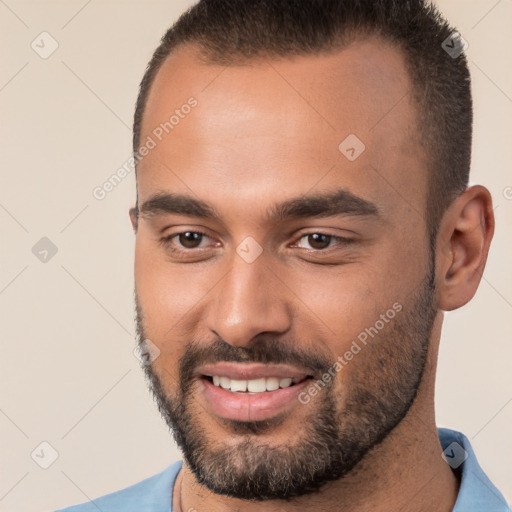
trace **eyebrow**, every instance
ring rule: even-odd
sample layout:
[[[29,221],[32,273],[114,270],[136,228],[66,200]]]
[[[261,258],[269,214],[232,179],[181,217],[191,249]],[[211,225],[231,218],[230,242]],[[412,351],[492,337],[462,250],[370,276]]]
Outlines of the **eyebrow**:
[[[267,212],[269,220],[276,222],[297,218],[321,218],[344,215],[349,216],[362,216],[379,217],[379,209],[375,204],[344,189],[340,189],[331,193],[299,196],[274,205]],[[175,214],[207,219],[217,219],[221,217],[217,211],[207,203],[187,195],[167,193],[157,193],[144,202],[139,210],[141,215],[150,217],[169,214]]]

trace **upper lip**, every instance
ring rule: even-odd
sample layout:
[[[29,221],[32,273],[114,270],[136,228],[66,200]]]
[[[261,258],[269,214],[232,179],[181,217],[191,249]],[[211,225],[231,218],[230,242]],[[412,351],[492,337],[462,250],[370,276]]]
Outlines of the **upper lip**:
[[[296,378],[303,379],[310,375],[307,371],[287,365],[277,364],[243,363],[231,363],[225,362],[202,366],[197,369],[197,373],[203,376],[223,376],[235,380],[250,380],[262,378],[269,378],[273,377],[280,378]]]

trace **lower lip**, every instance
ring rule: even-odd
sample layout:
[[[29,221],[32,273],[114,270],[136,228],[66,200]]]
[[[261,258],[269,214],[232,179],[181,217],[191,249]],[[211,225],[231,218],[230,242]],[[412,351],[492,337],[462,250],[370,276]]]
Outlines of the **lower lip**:
[[[259,421],[271,418],[288,410],[295,405],[299,403],[298,396],[309,384],[311,379],[308,378],[294,385],[287,388],[281,388],[277,390],[253,394],[236,392],[232,392],[215,385],[205,378],[200,378],[202,389],[208,405],[213,410],[214,414],[225,419],[243,421]]]

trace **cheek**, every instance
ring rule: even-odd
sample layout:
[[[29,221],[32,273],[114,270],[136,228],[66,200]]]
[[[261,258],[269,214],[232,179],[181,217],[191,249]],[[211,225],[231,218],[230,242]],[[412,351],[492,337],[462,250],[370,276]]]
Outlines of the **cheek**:
[[[293,288],[298,298],[299,311],[298,316],[300,321],[309,318],[331,341],[330,351],[337,355],[342,354],[349,348],[352,340],[366,328],[372,325],[379,319],[379,315],[384,313],[390,308],[400,295],[399,289],[393,288],[396,282],[378,281],[379,275],[383,273],[382,267],[378,272],[374,272],[366,265],[354,264],[336,269],[332,268],[313,272],[303,273],[295,277]]]
[[[140,238],[137,242],[135,254],[135,282],[138,299],[141,305],[144,316],[144,324],[147,337],[159,345],[162,352],[171,351],[175,353],[179,351],[181,346],[189,342],[193,336],[195,329],[203,314],[204,305],[209,292],[213,286],[222,276],[214,266],[201,268],[195,265],[177,264],[169,261],[163,249],[159,247],[152,241]]]
[[[290,276],[293,284],[292,288],[300,300],[298,317],[304,331],[315,337],[315,331],[326,333],[324,340],[328,340],[328,351],[336,357],[344,354],[350,350],[353,342],[361,343],[365,341],[383,339],[394,328],[403,308],[417,292],[425,276],[427,262],[426,247],[412,244],[400,244],[389,241],[363,261],[340,267],[320,267]],[[306,328],[303,322],[312,322]]]

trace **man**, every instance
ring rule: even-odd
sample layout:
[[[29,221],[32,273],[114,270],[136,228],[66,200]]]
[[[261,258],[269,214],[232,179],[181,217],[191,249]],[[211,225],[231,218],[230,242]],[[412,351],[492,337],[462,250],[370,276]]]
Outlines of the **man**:
[[[472,115],[469,75],[461,39],[432,6],[420,0],[201,0],[165,34],[142,79],[134,123],[134,160],[137,165],[137,205],[129,212],[136,235],[135,273],[138,335],[146,374],[161,411],[185,458],[138,484],[67,511],[347,511],[506,511],[508,504],[479,467],[467,437],[456,431],[436,428],[434,409],[435,369],[444,311],[460,308],[473,297],[480,281],[494,229],[492,202],[487,188],[468,185]]]

